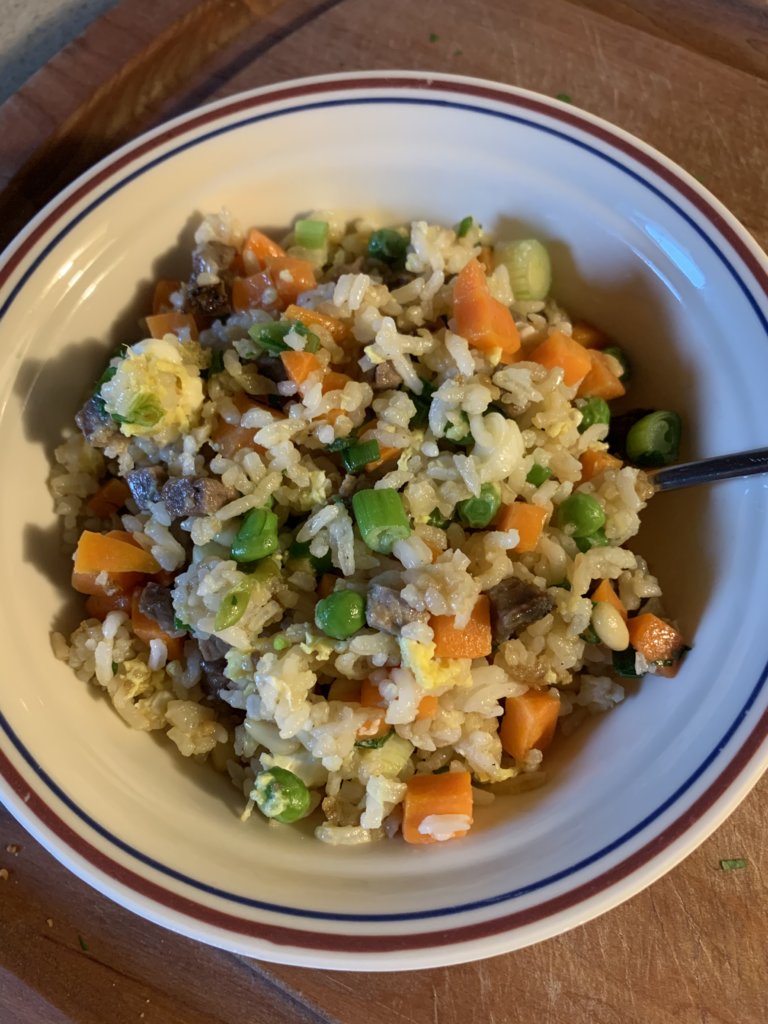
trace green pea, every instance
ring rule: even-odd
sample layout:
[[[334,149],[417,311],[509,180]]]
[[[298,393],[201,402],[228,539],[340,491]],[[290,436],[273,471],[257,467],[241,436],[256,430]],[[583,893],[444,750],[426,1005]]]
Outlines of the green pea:
[[[581,552],[585,552],[594,547],[609,545],[604,529],[600,528],[593,533],[585,537],[575,537],[575,543]]]
[[[477,529],[482,529],[489,525],[498,513],[501,503],[501,497],[499,489],[491,484],[482,484],[479,496],[470,498],[457,503],[456,510],[460,521],[466,526]]]
[[[246,514],[231,546],[231,557],[238,562],[252,562],[263,558],[278,549],[278,518],[271,510],[264,508],[256,508],[251,510]]]
[[[283,823],[292,823],[306,816],[309,810],[311,800],[309,789],[299,777],[286,769],[275,766],[268,770],[260,773],[256,777],[250,794],[261,812],[267,817]]]
[[[327,636],[341,640],[350,637],[365,625],[365,603],[363,597],[355,591],[349,590],[341,590],[333,593],[318,602],[315,609],[315,623]]]
[[[555,517],[555,525],[569,536],[576,538],[585,538],[604,527],[606,516],[601,504],[596,498],[588,494],[577,492],[565,499],[558,508]]]
[[[601,350],[604,354],[609,355],[616,359],[620,364],[622,368],[622,373],[618,376],[621,382],[626,383],[631,379],[632,373],[631,363],[625,351],[617,346],[609,346]]]
[[[536,463],[530,469],[526,477],[526,481],[536,487],[540,487],[546,480],[550,478],[552,474],[552,470],[540,464]]]
[[[405,265],[407,251],[409,240],[397,230],[389,228],[385,228],[373,232],[370,238],[368,246],[368,253],[369,257],[385,263],[396,269],[402,269]]]
[[[582,415],[582,419],[578,427],[578,430],[581,434],[594,424],[609,424],[611,416],[610,410],[608,404],[604,399],[596,397],[578,400],[576,404]]]

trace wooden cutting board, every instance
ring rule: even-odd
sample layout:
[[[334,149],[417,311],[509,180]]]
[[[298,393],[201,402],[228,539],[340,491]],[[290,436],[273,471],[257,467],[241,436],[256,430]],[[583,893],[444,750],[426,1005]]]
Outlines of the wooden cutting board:
[[[0,246],[67,182],[117,145],[171,115],[239,90],[307,74],[360,69],[431,69],[487,77],[554,95],[561,94],[647,140],[693,173],[736,214],[764,247],[768,244],[768,13],[764,0],[475,0],[391,0],[377,5],[366,0],[125,0],[61,53],[0,109]],[[150,925],[109,902],[65,871],[0,810],[0,1021],[4,1024],[235,1024],[297,1024],[325,1022],[380,1024],[509,1024],[531,1020],[551,1024],[760,1024],[768,1020],[766,936],[768,915],[768,780],[763,780],[731,818],[689,858],[646,891],[597,920],[529,949],[472,965],[397,975],[311,971],[267,965],[214,950]],[[746,858],[746,869],[725,872],[719,867],[724,858]]]

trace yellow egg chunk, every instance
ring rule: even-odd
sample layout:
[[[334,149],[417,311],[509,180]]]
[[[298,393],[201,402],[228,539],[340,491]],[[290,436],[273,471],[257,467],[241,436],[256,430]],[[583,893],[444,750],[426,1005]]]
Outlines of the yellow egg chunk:
[[[100,394],[107,412],[118,422],[122,433],[127,436],[150,437],[160,446],[170,443],[189,430],[194,423],[204,400],[203,385],[197,364],[193,357],[174,335],[168,334],[163,339],[147,339],[128,348],[125,355],[112,363],[116,371],[111,379],[102,384]]]
[[[431,642],[427,644],[404,638],[399,639],[402,667],[407,668],[411,671],[418,685],[428,691],[440,689],[446,690],[456,686],[471,686],[471,659],[444,659],[435,657],[435,644]]]

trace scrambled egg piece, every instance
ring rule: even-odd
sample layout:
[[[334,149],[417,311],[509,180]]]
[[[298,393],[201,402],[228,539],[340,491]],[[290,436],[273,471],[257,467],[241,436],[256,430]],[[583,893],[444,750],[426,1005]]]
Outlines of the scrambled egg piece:
[[[400,637],[401,666],[411,671],[418,685],[427,691],[440,689],[445,690],[457,686],[472,686],[471,671],[471,659],[445,659],[435,657],[435,643],[431,642],[426,644]]]
[[[129,347],[123,357],[112,362],[113,376],[102,384],[100,393],[107,411],[120,425],[123,435],[150,437],[162,446],[175,440],[189,429],[200,410],[204,400],[203,385],[195,359],[174,335],[168,334],[163,339],[148,339]]]

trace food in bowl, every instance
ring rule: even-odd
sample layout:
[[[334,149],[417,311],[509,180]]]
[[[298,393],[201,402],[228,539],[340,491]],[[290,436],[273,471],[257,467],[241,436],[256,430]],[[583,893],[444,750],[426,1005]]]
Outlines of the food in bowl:
[[[593,326],[571,319],[550,295],[549,254],[537,239],[491,240],[470,216],[452,228],[423,222],[380,228],[323,211],[298,219],[280,244],[256,228],[243,232],[228,212],[206,218],[197,230],[189,280],[158,281],[144,335],[116,352],[76,418],[78,428],[58,447],[51,486],[74,557],[72,587],[85,596],[86,617],[69,637],[53,634],[54,651],[85,681],[105,689],[123,720],[136,729],[164,730],[183,756],[209,760],[243,791],[245,819],[255,810],[284,825],[308,819],[323,842],[349,845],[398,835],[417,845],[466,836],[474,806],[545,782],[543,757],[556,735],[623,700],[626,677],[675,673],[686,644],[660,604],[661,590],[642,557],[625,547],[654,488],[642,468],[675,460],[680,418],[667,410],[640,410],[612,418],[608,403],[625,395],[629,367],[624,353]]]

